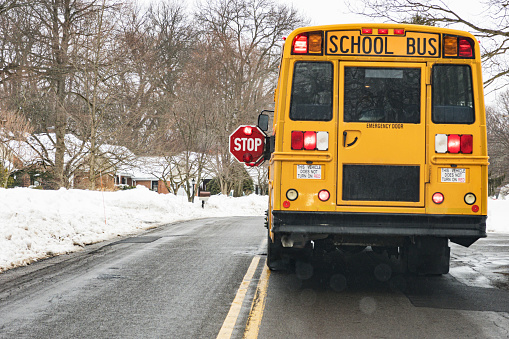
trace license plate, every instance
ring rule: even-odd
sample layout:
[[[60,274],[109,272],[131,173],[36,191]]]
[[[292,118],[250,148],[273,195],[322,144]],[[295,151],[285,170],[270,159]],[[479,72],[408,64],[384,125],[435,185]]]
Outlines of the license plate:
[[[456,168],[441,168],[441,182],[446,182],[465,183],[466,181],[466,169]]]
[[[297,179],[322,179],[322,176],[321,165],[297,165]]]

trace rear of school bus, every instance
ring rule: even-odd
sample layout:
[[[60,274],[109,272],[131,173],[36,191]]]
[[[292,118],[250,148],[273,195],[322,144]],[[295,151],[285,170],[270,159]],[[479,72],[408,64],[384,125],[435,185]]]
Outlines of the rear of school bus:
[[[280,67],[280,75],[275,95],[276,106],[273,125],[274,147],[270,162],[269,185],[270,190],[268,264],[271,269],[276,269],[303,250],[326,251],[368,246],[400,257],[409,271],[427,274],[447,274],[449,267],[449,240],[467,247],[486,234],[487,196],[487,156],[485,114],[479,48],[477,41],[468,32],[414,25],[368,24],[351,24],[300,28],[291,33],[286,40]]]

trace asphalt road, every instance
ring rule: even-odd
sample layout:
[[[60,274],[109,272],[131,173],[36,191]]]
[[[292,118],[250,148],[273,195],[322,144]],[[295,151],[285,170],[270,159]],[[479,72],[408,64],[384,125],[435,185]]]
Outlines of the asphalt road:
[[[268,272],[265,267],[265,248],[266,230],[263,226],[263,218],[238,217],[205,219],[167,225],[136,236],[89,246],[84,251],[49,259],[0,274],[0,338],[243,338],[437,338],[509,338],[509,237],[493,236],[482,240],[469,249],[453,247],[451,274],[440,277],[424,277],[406,276],[396,272],[394,261],[368,250],[357,254],[342,254],[298,263],[294,272]],[[482,282],[495,282],[493,289]]]

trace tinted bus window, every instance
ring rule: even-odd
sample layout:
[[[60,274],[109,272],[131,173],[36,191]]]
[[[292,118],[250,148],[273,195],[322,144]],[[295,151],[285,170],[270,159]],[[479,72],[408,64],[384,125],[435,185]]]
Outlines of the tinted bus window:
[[[297,62],[295,65],[293,78],[291,99],[290,116],[291,120],[326,121],[332,120],[332,98],[333,76],[333,68],[331,63],[327,62]]]
[[[432,104],[433,108],[432,119],[434,123],[446,123],[469,124],[473,123],[475,119],[473,104],[472,81],[471,68],[466,65],[435,65],[433,68],[433,79]]]
[[[344,122],[365,122],[420,123],[421,70],[410,68],[377,68],[345,67],[344,84],[345,88],[344,99]]]

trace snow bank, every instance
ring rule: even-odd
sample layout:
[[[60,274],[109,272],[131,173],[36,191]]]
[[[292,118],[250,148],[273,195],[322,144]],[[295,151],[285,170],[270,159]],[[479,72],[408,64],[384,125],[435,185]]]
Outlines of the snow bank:
[[[243,216],[263,216],[268,204],[267,197],[253,195],[240,198],[234,198],[223,196],[212,196],[206,204],[205,209],[201,209],[201,201],[197,198],[194,204],[188,203],[185,197],[168,194],[157,194],[140,185],[137,189],[114,192],[104,192],[61,189],[57,191],[34,190],[25,188],[7,189],[0,189],[0,272],[18,266],[46,257],[78,250],[86,245],[117,237],[135,233],[159,225],[172,222],[207,217]],[[488,232],[509,233],[509,200],[495,200],[489,199],[487,228]]]
[[[38,259],[78,250],[85,245],[94,243],[124,235],[133,234],[141,230],[176,221],[208,217],[235,216],[239,215],[256,216],[264,215],[268,203],[267,198],[254,195],[238,198],[214,196],[209,199],[204,209],[201,208],[201,202],[197,198],[194,204],[188,203],[187,199],[169,194],[157,194],[140,185],[137,189],[114,192],[104,192],[61,189],[57,191],[34,190],[25,188],[7,189],[0,189],[0,271],[26,264]]]
[[[509,200],[496,200],[490,198],[488,201],[488,207],[487,232],[509,233]]]

